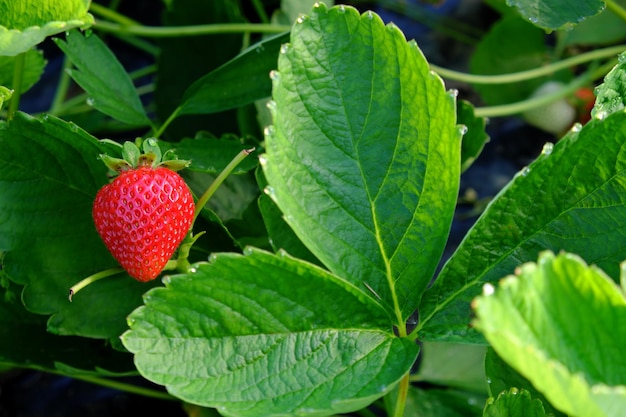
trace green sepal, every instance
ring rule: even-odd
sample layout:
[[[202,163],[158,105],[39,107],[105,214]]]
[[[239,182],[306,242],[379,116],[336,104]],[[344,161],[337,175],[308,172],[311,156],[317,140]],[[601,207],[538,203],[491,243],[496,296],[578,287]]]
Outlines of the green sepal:
[[[160,163],[159,166],[167,168],[173,171],[179,171],[187,167],[191,164],[191,161],[185,160],[176,160],[172,159],[174,160],[167,160]]]
[[[110,176],[114,176],[118,174],[123,171],[130,169],[132,166],[127,160],[119,158],[115,158],[110,156],[106,154],[101,154],[99,158],[103,161],[105,165],[109,168],[110,172]]]
[[[132,142],[128,141],[123,144],[122,155],[123,159],[130,163],[134,167],[138,166],[139,158],[141,156],[141,152],[139,148]]]
[[[146,155],[153,154],[154,158],[153,163],[155,167],[159,165],[162,159],[162,154],[160,148],[159,148],[157,139],[153,138],[149,138],[142,142],[142,146],[143,150]]]

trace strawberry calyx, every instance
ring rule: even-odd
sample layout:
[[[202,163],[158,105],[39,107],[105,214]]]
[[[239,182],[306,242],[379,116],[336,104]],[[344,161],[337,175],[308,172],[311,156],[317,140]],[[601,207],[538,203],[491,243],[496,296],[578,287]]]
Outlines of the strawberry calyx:
[[[100,158],[109,169],[109,177],[113,178],[125,171],[142,167],[150,167],[154,169],[161,167],[167,168],[173,171],[179,171],[189,166],[191,162],[187,160],[179,160],[173,150],[169,149],[163,155],[158,145],[158,140],[154,138],[149,138],[142,141],[139,137],[136,143],[129,141],[125,142],[122,146],[122,158],[118,158],[105,154],[101,154]]]

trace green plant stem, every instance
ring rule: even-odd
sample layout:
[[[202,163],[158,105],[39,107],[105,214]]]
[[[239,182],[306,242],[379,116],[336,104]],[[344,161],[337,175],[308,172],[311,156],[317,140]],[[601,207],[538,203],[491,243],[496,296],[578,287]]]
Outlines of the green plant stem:
[[[170,37],[197,36],[214,34],[235,33],[246,33],[244,32],[274,34],[289,31],[291,27],[286,25],[239,23],[233,23],[179,26],[161,27],[137,25],[124,25],[103,21],[97,21],[94,27],[105,32],[112,32],[122,34],[129,34],[147,37],[153,37],[157,38]]]
[[[62,70],[57,84],[57,88],[51,105],[48,112],[54,114],[58,112],[66,98],[67,94],[70,84],[71,79],[67,71],[71,66],[71,62],[67,56],[64,57]]]
[[[181,401],[167,393],[146,388],[105,378],[98,377],[87,375],[82,375],[78,374],[76,375],[68,375],[72,378],[95,384],[120,391],[152,398],[173,401]]]
[[[17,55],[15,59],[12,85],[13,93],[11,98],[9,102],[7,120],[11,120],[18,109],[22,90],[23,75],[24,71],[26,53],[22,53]]]
[[[115,267],[99,272],[88,277],[82,280],[70,288],[69,293],[69,301],[71,302],[74,295],[87,286],[97,281],[120,273],[125,271],[119,267]]]
[[[158,139],[164,132],[171,123],[177,117],[179,112],[182,110],[182,106],[178,106],[170,115],[167,119],[159,128],[154,130],[154,132],[153,137]]]
[[[409,387],[409,373],[406,373],[399,383],[398,390],[395,407],[394,409],[394,413],[393,417],[403,417],[407,399]]]
[[[464,73],[447,69],[434,65],[430,65],[431,69],[444,78],[452,80],[477,84],[503,84],[517,82],[550,75],[560,70],[596,60],[606,58],[612,58],[626,50],[626,45],[619,45],[592,51],[571,57],[542,67],[516,73],[487,75],[479,75]]]
[[[114,22],[116,22],[122,25],[130,26],[141,25],[139,22],[132,19],[124,15],[117,12],[112,8],[108,8],[97,3],[93,2],[90,5],[90,11],[98,15],[106,18]]]
[[[220,173],[206,191],[200,198],[196,204],[194,217],[192,225],[197,218],[199,214],[216,191],[223,182],[227,178],[240,162],[244,160],[248,155],[254,151],[254,147],[250,149],[245,149],[238,153]]]
[[[626,21],[626,9],[624,9],[621,5],[617,4],[614,0],[605,0],[606,6],[608,10],[609,10],[623,20]]]
[[[480,107],[475,109],[475,117],[492,117],[507,116],[522,113],[531,109],[544,106],[558,100],[571,95],[580,88],[588,84],[593,80],[607,73],[614,65],[614,60],[604,65],[596,70],[592,69],[588,71],[571,82],[560,90],[553,93],[538,97],[532,98],[518,102],[504,105]]]

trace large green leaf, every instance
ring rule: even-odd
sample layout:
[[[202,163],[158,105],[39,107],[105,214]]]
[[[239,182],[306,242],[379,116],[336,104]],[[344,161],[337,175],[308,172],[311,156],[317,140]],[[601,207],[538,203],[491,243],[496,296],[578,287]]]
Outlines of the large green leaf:
[[[88,103],[101,112],[123,122],[133,125],[145,125],[150,123],[137,92],[128,74],[112,52],[95,34],[82,35],[79,31],[75,30],[67,33],[65,42],[59,39],[55,39],[56,43],[71,60],[76,69],[67,70],[70,75],[89,95]]]
[[[183,96],[179,115],[209,113],[231,109],[247,104],[259,99],[269,97],[271,93],[271,83],[268,75],[271,70],[275,69],[276,60],[281,45],[288,40],[289,34],[280,34],[264,40],[252,46],[233,59],[193,83],[185,92]]]
[[[49,330],[60,334],[107,338],[116,337],[126,329],[125,316],[141,303],[141,294],[155,284],[141,284],[123,274],[92,284],[75,297],[71,304],[68,300],[69,288],[85,277],[117,265],[96,233],[91,216],[92,203],[99,188],[107,182],[107,169],[97,157],[102,153],[111,151],[87,133],[76,126],[47,115],[37,119],[19,112],[10,124],[0,124],[0,248],[4,252],[3,269],[15,282],[25,285],[22,297],[24,303],[30,311],[41,314],[52,314],[48,324]]]
[[[398,321],[406,319],[415,309],[422,292],[431,278],[444,246],[457,197],[460,165],[460,132],[455,123],[455,95],[445,91],[441,80],[429,70],[428,64],[414,42],[408,42],[394,25],[385,26],[378,16],[370,12],[360,15],[352,7],[338,6],[329,9],[319,3],[309,16],[301,17],[291,31],[291,43],[282,47],[277,72],[272,73],[274,101],[270,103],[275,125],[267,129],[266,154],[262,161],[269,185],[267,191],[285,215],[285,219],[300,239],[327,268],[351,282],[374,299],[380,299]]]
[[[516,276],[509,276],[500,282],[497,289],[488,283],[483,294],[473,302],[477,318],[474,323],[501,357],[526,378],[557,408],[571,416],[626,416],[626,357],[623,350],[626,345],[626,300],[620,288],[597,267],[589,267],[577,256],[564,253],[557,256],[550,252],[543,252],[536,263],[527,263],[520,267]]]
[[[591,112],[592,116],[602,119],[612,112],[621,111],[626,107],[626,51],[619,55],[619,63],[604,77],[604,82],[595,89],[595,93],[597,97],[595,104]]]
[[[493,282],[510,273],[521,263],[535,259],[538,253],[544,249],[563,250],[581,254],[587,262],[599,264],[613,277],[618,277],[617,264],[623,259],[626,252],[626,195],[623,191],[626,183],[626,112],[617,112],[602,120],[593,120],[578,133],[577,128],[555,145],[548,144],[539,159],[523,170],[493,201],[446,264],[432,287],[426,292],[420,307],[419,335],[425,339],[454,340],[466,342],[482,342],[482,337],[470,327],[470,301],[477,295],[485,282]]]
[[[25,52],[41,42],[47,37],[77,27],[85,28],[93,24],[93,18],[88,12],[90,0],[0,0],[0,55],[13,56]]]
[[[408,371],[418,352],[416,343],[393,336],[390,319],[383,308],[350,284],[315,266],[282,254],[276,255],[258,250],[247,250],[246,255],[226,254],[213,255],[211,263],[194,264],[195,272],[172,276],[165,280],[166,288],[155,289],[145,295],[145,304],[129,317],[130,331],[124,334],[122,340],[127,349],[134,353],[138,370],[148,379],[167,386],[169,392],[188,402],[219,409],[225,415],[247,416],[303,414],[320,416],[357,410],[387,392]]]
[[[572,1],[568,0],[506,0],[507,5],[517,8],[520,14],[526,19],[535,25],[543,29],[550,30],[555,30],[565,28],[570,28],[587,18],[601,12],[605,7],[605,2],[601,0]]]
[[[486,398],[482,395],[450,389],[433,388],[425,390],[415,387],[411,387],[408,394],[405,411],[403,417],[477,417],[482,415],[482,409]]]

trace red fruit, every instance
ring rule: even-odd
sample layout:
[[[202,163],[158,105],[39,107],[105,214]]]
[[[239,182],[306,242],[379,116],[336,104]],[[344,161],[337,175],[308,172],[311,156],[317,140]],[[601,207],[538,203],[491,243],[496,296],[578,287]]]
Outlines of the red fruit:
[[[111,183],[105,186],[97,193],[92,212],[97,231],[113,256],[132,277],[143,283],[157,277],[182,241],[192,225],[194,214],[194,202],[190,191],[182,178],[176,172],[164,167],[143,166],[125,170]]]

